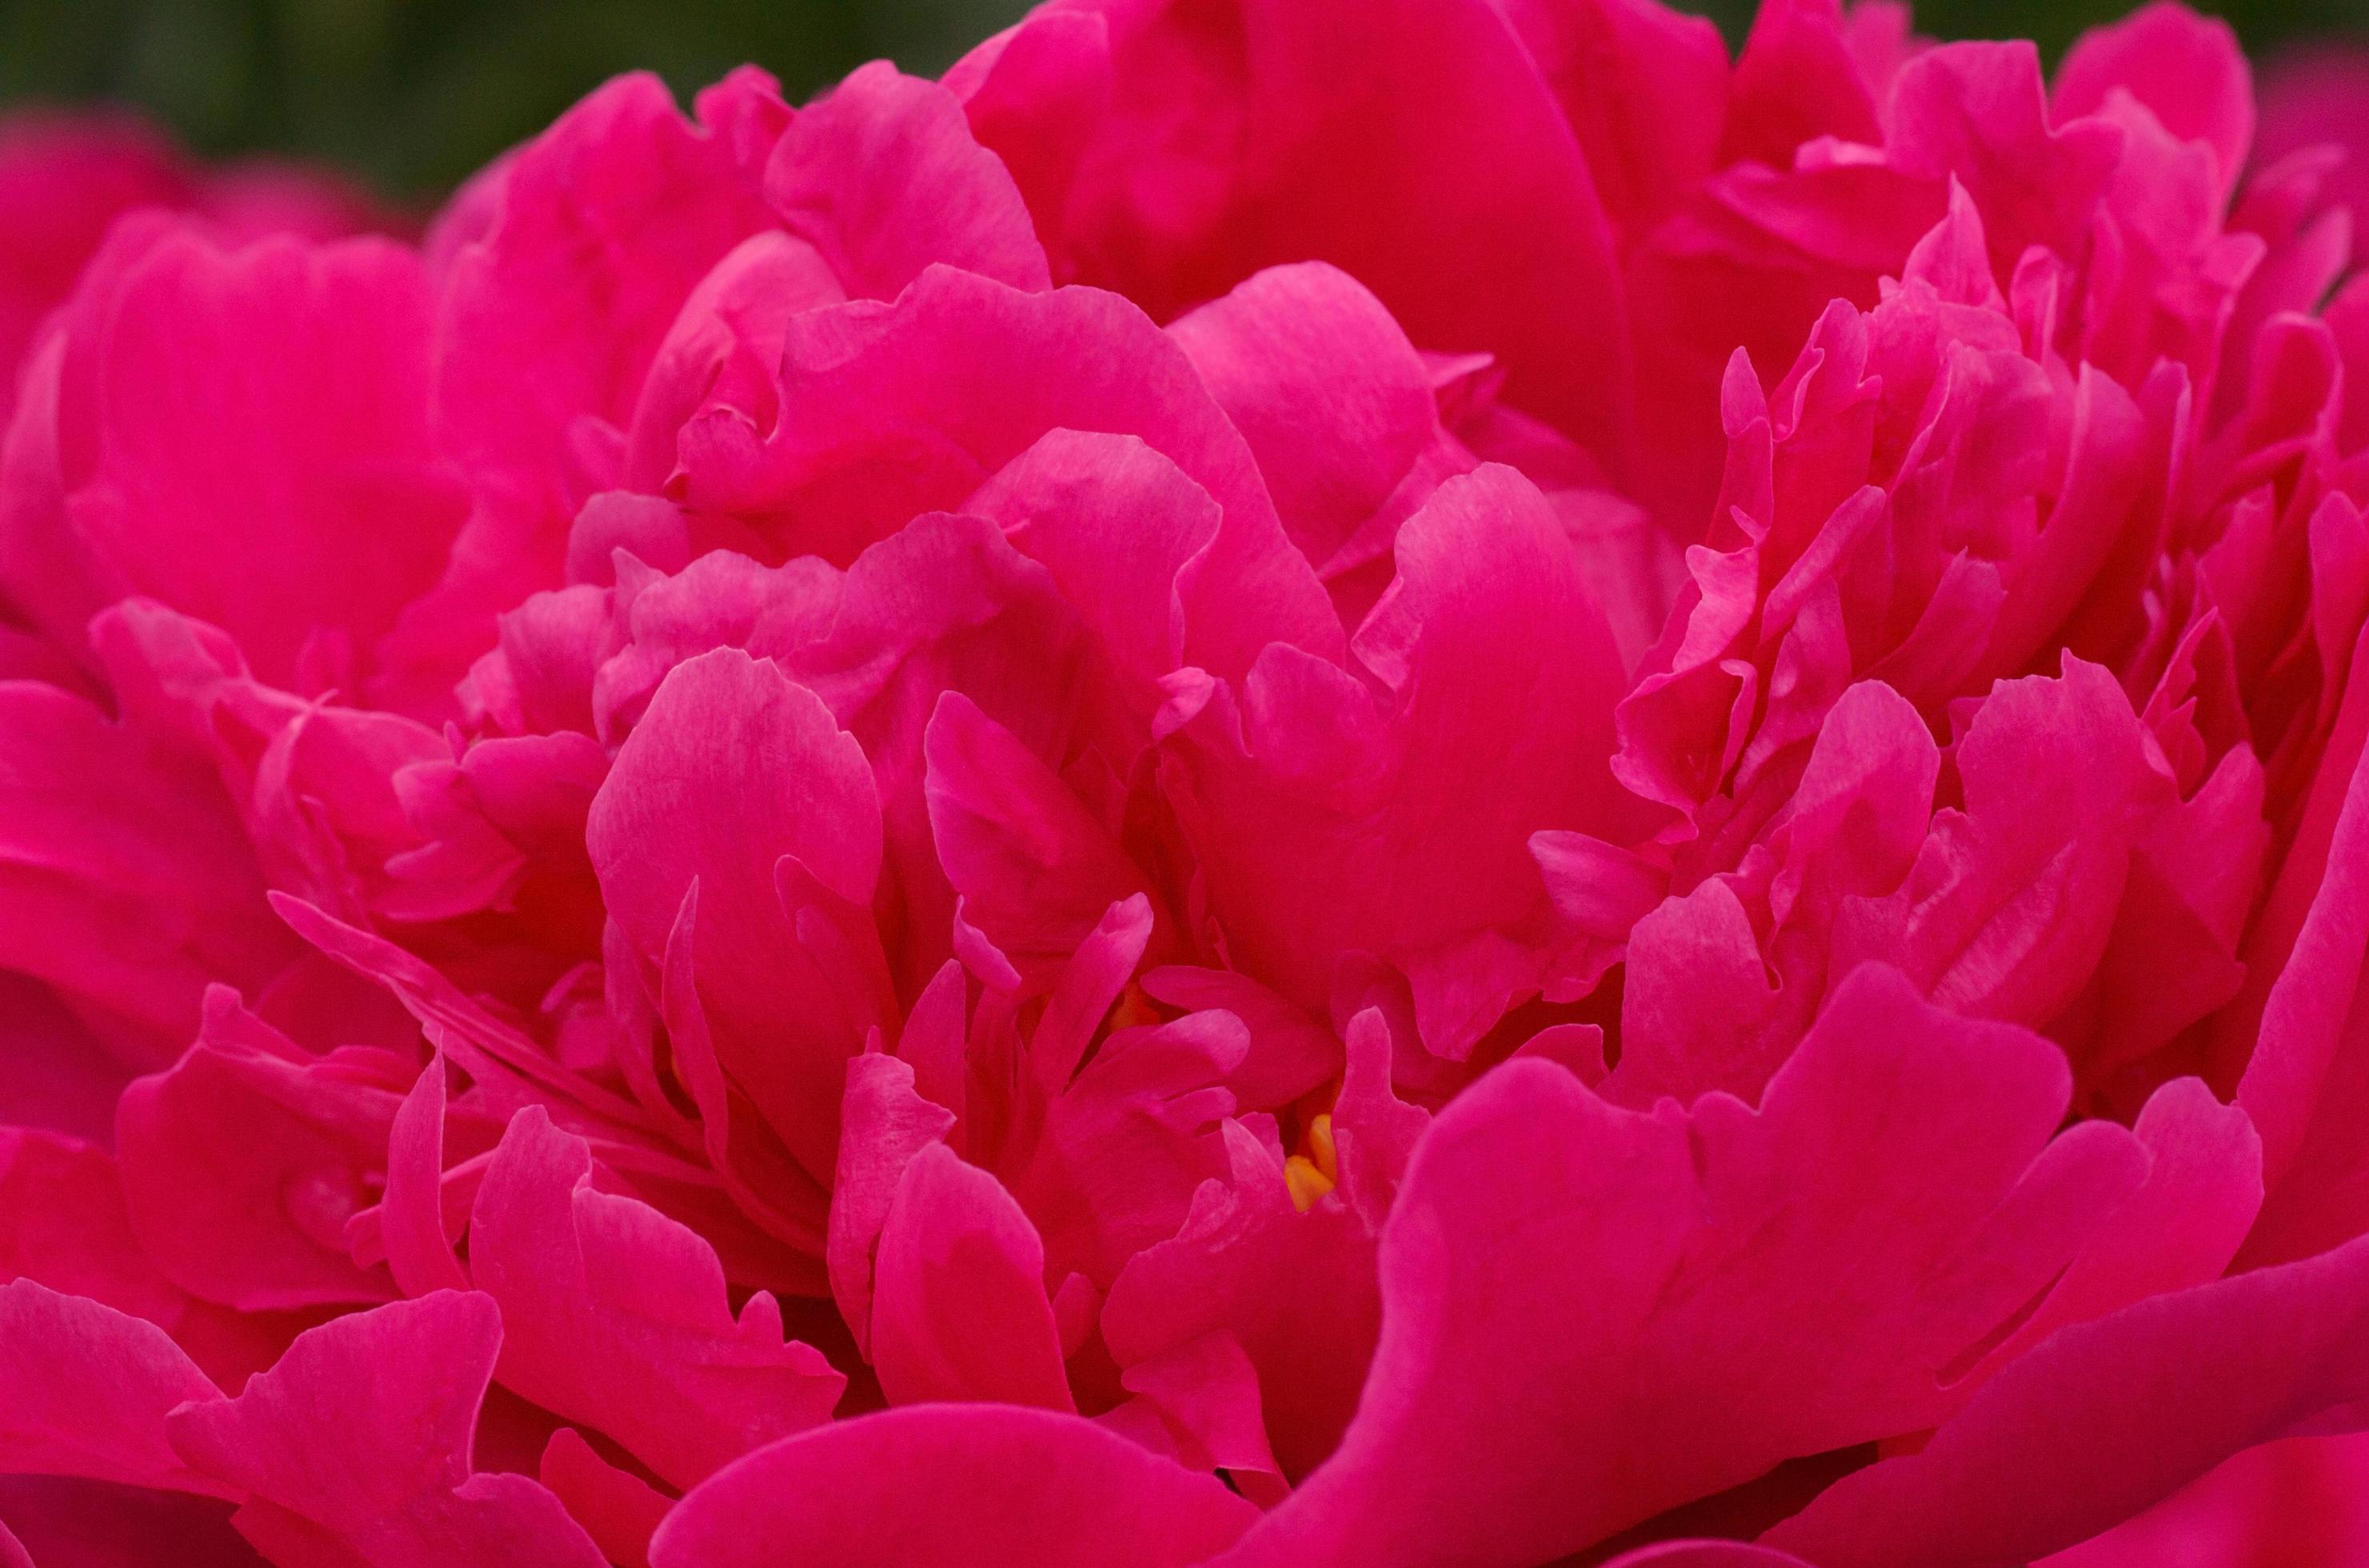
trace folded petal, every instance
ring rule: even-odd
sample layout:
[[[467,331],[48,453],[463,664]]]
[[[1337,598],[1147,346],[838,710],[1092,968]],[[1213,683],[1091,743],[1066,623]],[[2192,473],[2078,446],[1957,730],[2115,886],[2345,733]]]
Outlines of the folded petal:
[[[526,1475],[474,1471],[472,1450],[477,1417],[501,1338],[500,1313],[483,1294],[441,1292],[340,1318],[299,1336],[275,1367],[253,1378],[236,1399],[213,1398],[182,1406],[168,1422],[174,1448],[194,1469],[233,1487],[246,1499],[235,1520],[243,1534],[275,1560],[360,1562],[382,1568],[428,1562],[492,1568],[500,1563],[547,1562],[557,1568],[599,1568],[603,1557],[550,1493]]]
[[[906,1165],[879,1236],[871,1320],[871,1356],[891,1404],[980,1399],[1070,1412],[1075,1408],[1062,1366],[1061,1343],[1045,1281],[1044,1248],[1026,1215],[992,1174],[966,1164],[944,1143],[924,1146]]]
[[[955,96],[934,83],[904,75],[879,62],[861,68],[796,116],[772,154],[765,179],[765,196],[791,231],[817,246],[851,298],[892,299],[927,266],[940,261],[1026,290],[1050,287],[1045,259],[1020,193],[999,159],[976,143]]]
[[[633,1473],[607,1463],[574,1428],[563,1427],[555,1432],[540,1460],[538,1475],[617,1568],[648,1568],[648,1547],[652,1533],[672,1505],[672,1500]]]
[[[2364,1506],[2363,1467],[2369,1462],[2369,1436],[2352,1433],[2342,1436],[2290,1438],[2244,1450],[2162,1503],[2097,1538],[2042,1560],[2038,1568],[2142,1568],[2186,1561],[2270,1565],[2281,1562],[2338,1562],[2369,1549],[2369,1506]]]
[[[406,1060],[370,1047],[353,1047],[328,1058],[313,1059],[218,991],[210,998],[206,1033],[170,1070],[134,1082],[118,1103],[117,1136],[132,1222],[158,1265],[186,1290],[226,1306],[253,1310],[385,1300],[394,1293],[383,1271],[357,1267],[344,1244],[347,1221],[377,1198]]]
[[[1917,1001],[1897,974],[1869,967],[1848,979],[1754,1113],[1722,1094],[1642,1115],[1613,1109],[1561,1066],[1516,1059],[1486,1077],[1441,1113],[1417,1150],[1381,1237],[1382,1328],[1365,1401],[1336,1453],[1243,1543],[1244,1561],[1278,1562],[1437,1539],[1476,1562],[1524,1563],[1584,1546],[1681,1502],[1757,1477],[1779,1461],[1923,1427],[1951,1407],[1968,1360],[2042,1292],[2145,1172],[2144,1152],[2120,1129],[2081,1128],[2053,1142],[2070,1087],[2062,1059],[2043,1040],[2011,1027],[1954,1020]]]
[[[194,1036],[204,985],[218,979],[257,991],[293,954],[262,903],[263,880],[246,836],[206,763],[104,715],[90,701],[54,686],[0,681],[0,962],[50,982],[68,1003],[137,1056],[166,1061]]]
[[[2029,1559],[2078,1541],[2164,1497],[2237,1449],[2270,1440],[2369,1395],[2363,1330],[2369,1323],[2369,1241],[2356,1241],[2335,1252],[2144,1300],[2106,1318],[2066,1330],[2002,1372],[1917,1454],[1885,1460],[1845,1479],[1768,1536],[1768,1542],[1834,1568],[1916,1561],[1940,1568]]]
[[[88,580],[10,583],[19,608],[66,646],[79,646],[88,616],[128,593],[146,594],[230,632],[266,681],[311,692],[370,675],[373,650],[408,604],[436,584],[468,507],[463,484],[434,450],[429,420],[430,290],[414,252],[380,240],[310,245],[285,236],[225,252],[194,227],[162,234],[125,265],[95,269],[72,314],[66,375],[56,411],[62,462],[55,511],[21,517],[16,525],[70,530],[91,564]]]
[[[1302,1213],[1292,1201],[1280,1162],[1239,1123],[1228,1123],[1225,1135],[1230,1171],[1201,1186],[1177,1235],[1136,1253],[1113,1285],[1100,1322],[1103,1335],[1122,1368],[1147,1363],[1219,1333],[1239,1345],[1254,1370],[1266,1435],[1285,1475],[1297,1481],[1331,1451],[1354,1410],[1379,1323],[1371,1236],[1345,1202],[1321,1198]]]
[[[500,1308],[506,1333],[498,1373],[504,1385],[566,1417],[603,1430],[667,1480],[686,1486],[754,1447],[827,1419],[845,1383],[812,1348],[783,1339],[780,1308],[770,1293],[756,1291],[733,1316],[716,1252],[698,1234],[633,1197],[601,1189],[586,1142],[555,1128],[539,1106],[512,1118],[477,1194],[469,1237],[473,1279]]]
[[[786,861],[807,868],[822,908],[858,911],[869,903],[880,865],[880,807],[868,763],[816,695],[788,681],[775,665],[722,648],[679,667],[659,688],[592,804],[587,839],[611,916],[645,956],[660,955],[693,880],[701,889],[697,981],[721,1068],[744,1088],[806,1170],[827,1185],[834,1162],[837,1106],[846,1059],[863,1047],[862,1021],[847,1015],[835,977],[807,944],[775,888],[775,863]]]

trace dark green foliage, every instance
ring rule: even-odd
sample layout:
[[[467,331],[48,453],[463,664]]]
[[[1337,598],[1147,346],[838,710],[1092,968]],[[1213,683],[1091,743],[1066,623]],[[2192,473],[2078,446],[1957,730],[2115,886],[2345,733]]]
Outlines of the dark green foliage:
[[[390,191],[424,195],[447,187],[509,143],[532,132],[604,76],[636,65],[652,67],[686,92],[744,59],[767,65],[800,97],[867,59],[886,54],[910,69],[934,71],[1025,9],[1026,0],[0,0],[0,100],[115,98],[141,107],[209,155],[267,149],[326,160],[360,172]],[[1917,8],[1923,29],[1947,36],[2032,36],[2053,55],[2080,28],[2125,9],[2124,0],[1928,0]],[[2216,5],[2259,53],[2296,33],[2369,28],[2369,0],[2224,0]],[[1751,0],[1696,0],[1740,39]]]

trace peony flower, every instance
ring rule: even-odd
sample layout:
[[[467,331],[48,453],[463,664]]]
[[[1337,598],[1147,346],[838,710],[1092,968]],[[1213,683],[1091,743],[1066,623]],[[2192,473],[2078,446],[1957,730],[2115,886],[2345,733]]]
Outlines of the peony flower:
[[[2369,951],[2365,345],[2335,154],[2256,136],[2251,75],[2227,29],[2165,3],[2083,38],[2049,81],[2028,45],[1933,43],[1895,6],[1769,0],[1742,52],[1647,0],[1053,3],[932,82],[876,63],[798,109],[747,68],[679,109],[654,78],[613,81],[461,189],[417,243],[144,209],[111,224],[29,328],[0,457],[0,1556],[329,1564],[1106,1562],[1813,1568],[2344,1558],[2337,1500],[2301,1535],[2283,1497],[2348,1498],[2369,1298],[2356,1014]]]

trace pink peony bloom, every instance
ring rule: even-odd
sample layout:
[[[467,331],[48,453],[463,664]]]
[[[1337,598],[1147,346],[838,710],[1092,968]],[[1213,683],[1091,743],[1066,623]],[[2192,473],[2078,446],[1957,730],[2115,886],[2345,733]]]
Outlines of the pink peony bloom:
[[[652,77],[615,80],[462,189],[418,243],[368,236],[327,197],[180,169],[124,131],[0,145],[0,269],[27,280],[0,494],[0,1561],[677,1568],[783,1562],[1871,1568],[2352,1561],[2369,1377],[2369,1042],[2358,1037],[2369,963],[2369,299],[2353,269],[2336,67],[2286,67],[2262,102],[2227,29],[2163,2],[2082,39],[2049,81],[2028,45],[1933,43],[1894,5],[1768,0],[1742,52],[1651,0],[1054,0],[933,83],[876,63],[799,109],[752,67],[678,107]]]
[[[152,207],[193,213],[221,235],[242,240],[284,231],[319,238],[402,226],[357,191],[312,170],[259,159],[200,169],[136,120],[110,114],[19,110],[0,123],[0,414],[13,406],[17,368],[42,319],[65,299],[118,217]]]

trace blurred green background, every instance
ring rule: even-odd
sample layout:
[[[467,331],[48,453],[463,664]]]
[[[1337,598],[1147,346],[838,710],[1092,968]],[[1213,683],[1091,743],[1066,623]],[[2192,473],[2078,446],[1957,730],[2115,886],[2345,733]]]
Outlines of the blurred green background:
[[[537,128],[608,74],[637,65],[655,68],[685,93],[746,59],[767,65],[800,97],[865,60],[885,55],[913,70],[933,72],[1026,9],[1026,0],[0,0],[0,101],[109,99],[141,107],[207,154],[270,151],[326,159],[360,173],[389,192],[420,197],[441,189]],[[1945,36],[2032,36],[2053,53],[2080,28],[2126,10],[2127,0],[1927,0],[1917,7],[1921,29]],[[2227,0],[2205,6],[2228,16],[2258,55],[2295,34],[2369,29],[2369,0]],[[1751,0],[1692,0],[1740,39]]]

